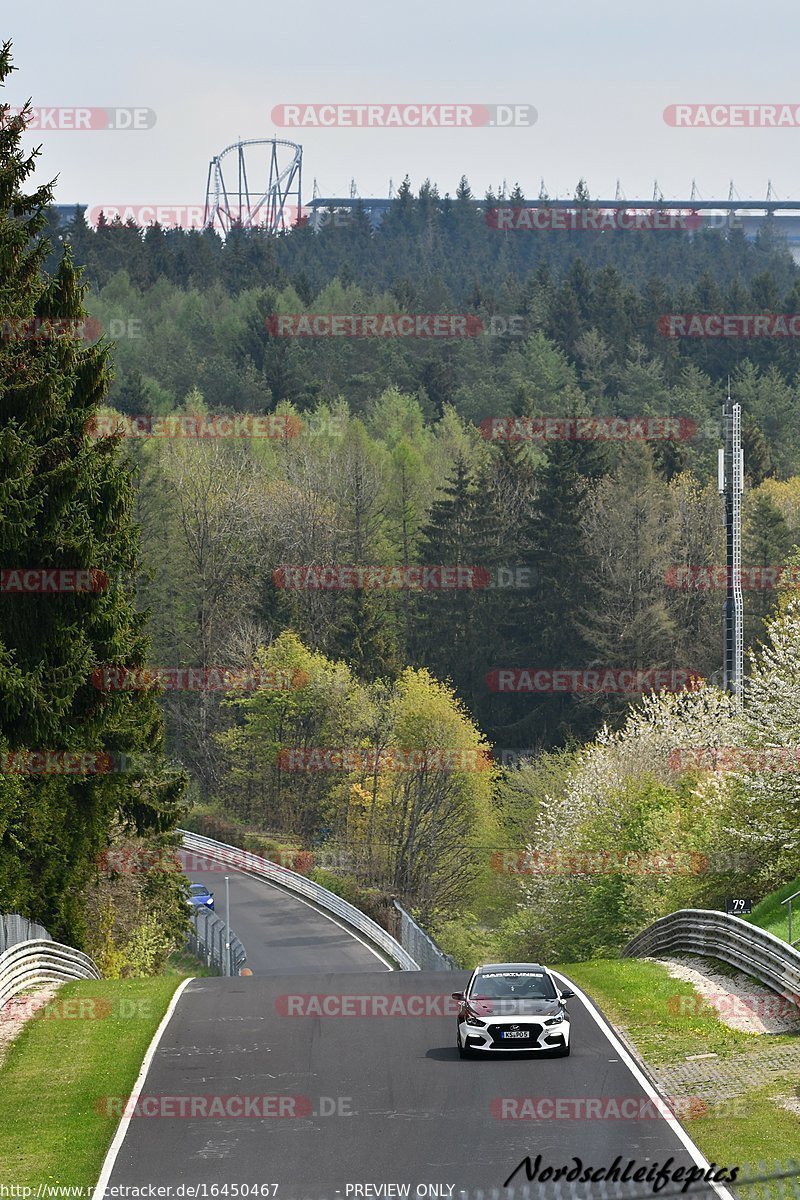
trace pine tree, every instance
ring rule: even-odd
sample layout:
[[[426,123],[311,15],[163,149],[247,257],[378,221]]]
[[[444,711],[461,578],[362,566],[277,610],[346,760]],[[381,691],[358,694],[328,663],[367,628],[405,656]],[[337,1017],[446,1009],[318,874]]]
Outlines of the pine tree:
[[[525,531],[529,543],[528,560],[534,581],[526,608],[525,626],[529,632],[524,660],[515,665],[528,668],[584,668],[593,662],[594,648],[586,631],[584,617],[593,601],[590,581],[592,574],[592,552],[582,532],[582,521],[591,481],[604,472],[605,454],[591,443],[556,441],[547,446],[547,463],[533,513]],[[550,697],[521,696],[531,714],[531,727],[537,732],[533,744],[558,744],[572,733],[587,732],[594,720],[591,711],[579,709],[572,695],[556,694]]]
[[[480,586],[426,590],[418,596],[419,623],[417,637],[421,661],[432,668],[438,677],[449,677],[474,713],[486,697],[485,675],[489,668],[487,657],[490,635],[492,593],[483,585],[495,561],[496,551],[493,542],[494,514],[486,509],[492,498],[485,489],[478,488],[465,459],[458,457],[453,473],[432,505],[421,539],[421,561],[426,564],[449,567],[474,567],[480,569],[474,578]]]
[[[782,567],[792,547],[792,538],[786,519],[774,501],[766,492],[757,491],[750,496],[746,509],[746,522],[742,542],[742,558],[745,569],[753,567],[759,568]],[[776,592],[772,589],[748,589],[744,594],[744,638],[747,645],[763,640],[766,622],[774,607]]]
[[[160,772],[161,718],[152,691],[100,692],[89,679],[99,665],[143,667],[147,650],[143,616],[135,612],[129,588],[119,581],[137,571],[137,535],[131,519],[133,492],[130,472],[115,438],[94,438],[87,429],[108,389],[110,370],[108,346],[84,344],[80,336],[84,290],[67,247],[53,278],[41,269],[50,247],[41,235],[53,189],[47,184],[26,195],[22,189],[35,168],[36,152],[26,157],[19,148],[27,114],[10,118],[8,105],[0,106],[0,318],[7,336],[0,340],[0,569],[95,571],[95,591],[5,592],[0,603],[0,741],[4,750],[24,756],[15,760],[17,773],[30,753],[48,751],[84,754],[146,754],[146,765],[129,774],[107,773],[108,759],[89,760],[100,771],[0,774],[0,910],[19,910],[45,923],[52,935],[81,939],[82,890],[107,842],[111,824],[120,819],[138,832],[173,826],[183,782]],[[0,84],[12,70],[9,42],[0,49]]]

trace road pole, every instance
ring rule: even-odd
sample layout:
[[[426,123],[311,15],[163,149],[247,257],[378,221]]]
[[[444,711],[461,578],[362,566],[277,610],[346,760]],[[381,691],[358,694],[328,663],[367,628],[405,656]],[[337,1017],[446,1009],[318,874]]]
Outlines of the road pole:
[[[225,883],[226,911],[226,923],[225,964],[225,975],[229,977],[232,973],[231,966],[230,923],[229,877],[229,875],[224,877]]]
[[[725,446],[719,452],[718,475],[718,490],[723,497],[727,550],[727,592],[724,606],[723,629],[724,668],[723,673],[723,686],[734,698],[737,705],[741,705],[743,682],[743,600],[741,586],[741,509],[744,479],[744,466],[741,442],[741,410],[739,405],[732,403],[729,384],[727,399],[723,409],[724,438]]]

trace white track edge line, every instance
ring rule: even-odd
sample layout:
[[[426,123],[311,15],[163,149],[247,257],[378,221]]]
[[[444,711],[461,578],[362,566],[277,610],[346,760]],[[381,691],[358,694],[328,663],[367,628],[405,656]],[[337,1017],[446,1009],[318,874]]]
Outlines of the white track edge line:
[[[142,1089],[157,1048],[182,994],[187,985],[193,981],[193,976],[184,980],[176,990],[146,1052],[138,1075],[126,1106],[129,1111],[122,1115],[114,1137],[105,1157],[98,1180],[93,1192],[93,1200],[102,1200],[130,1123],[133,1109]]]
[[[697,1165],[709,1169],[711,1165],[683,1127],[667,1101],[660,1096],[618,1037],[606,1018],[597,1010],[593,1002],[580,987],[559,972],[552,970],[552,974],[569,985],[583,1003],[589,1014],[605,1035],[607,1039],[619,1054],[622,1061],[649,1097],[658,1102],[660,1108],[665,1105],[669,1110],[671,1115],[664,1114],[660,1119],[666,1120],[690,1154]],[[721,1184],[710,1181],[709,1186],[724,1200],[735,1200],[733,1194]]]

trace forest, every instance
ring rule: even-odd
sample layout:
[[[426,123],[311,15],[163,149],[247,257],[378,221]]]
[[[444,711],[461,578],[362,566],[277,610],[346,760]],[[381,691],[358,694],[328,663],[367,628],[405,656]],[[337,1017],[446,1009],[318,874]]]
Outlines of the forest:
[[[73,374],[59,426],[37,432],[44,463],[55,444],[80,449],[71,469],[89,482],[103,463],[113,539],[64,503],[79,562],[106,573],[96,637],[67,654],[72,692],[61,708],[92,719],[95,745],[120,752],[147,751],[133,775],[83,781],[4,779],[10,901],[81,935],[87,914],[75,892],[20,865],[17,844],[23,807],[39,810],[44,790],[81,789],[97,808],[92,827],[61,814],[63,842],[80,841],[86,879],[102,845],[128,838],[168,839],[178,819],[248,847],[308,856],[307,870],[377,911],[386,896],[400,897],[465,961],[485,938],[510,955],[559,953],[578,936],[586,954],[614,952],[638,926],[681,902],[719,902],[731,872],[627,876],[624,867],[557,878],[498,868],[503,852],[621,847],[632,855],[685,852],[732,862],[761,888],[783,879],[783,851],[751,816],[763,780],[739,765],[721,774],[694,759],[676,773],[675,752],[708,745],[775,745],[775,727],[742,714],[720,688],[725,545],[715,465],[725,396],[742,405],[745,451],[746,641],[753,689],[769,703],[771,671],[797,685],[794,658],[780,649],[799,635],[792,593],[800,531],[800,360],[792,337],[669,337],[669,314],[791,314],[800,310],[799,271],[781,238],[767,227],[750,243],[740,229],[616,231],[501,229],[492,214],[498,203],[525,204],[520,190],[490,192],[477,204],[465,177],[452,197],[406,181],[379,229],[357,208],[273,238],[257,231],[183,230],[58,216],[44,192],[27,200],[40,281],[10,316],[85,321],[83,344],[68,340]],[[43,720],[29,728],[8,704],[3,733],[11,752],[65,736]],[[18,419],[21,382],[9,337],[0,352],[6,375],[6,419]],[[14,568],[30,531],[21,515],[7,529],[3,564]],[[794,845],[795,780],[786,772],[785,844]],[[4,646],[24,646],[6,598]],[[23,345],[36,363],[63,343]],[[30,659],[30,687],[54,695]],[[67,597],[55,646],[74,622]],[[743,813],[749,813],[749,857],[742,858]],[[42,562],[57,554],[50,527]]]

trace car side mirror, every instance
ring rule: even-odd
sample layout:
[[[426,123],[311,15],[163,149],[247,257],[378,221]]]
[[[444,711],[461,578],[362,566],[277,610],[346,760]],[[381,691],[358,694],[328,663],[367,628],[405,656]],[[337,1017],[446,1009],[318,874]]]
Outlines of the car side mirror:
[[[575,997],[575,992],[570,989],[565,989],[560,993],[562,1001],[564,1000]]]
[[[462,1001],[464,997],[463,992],[454,992],[450,994],[452,998],[458,1001]]]

